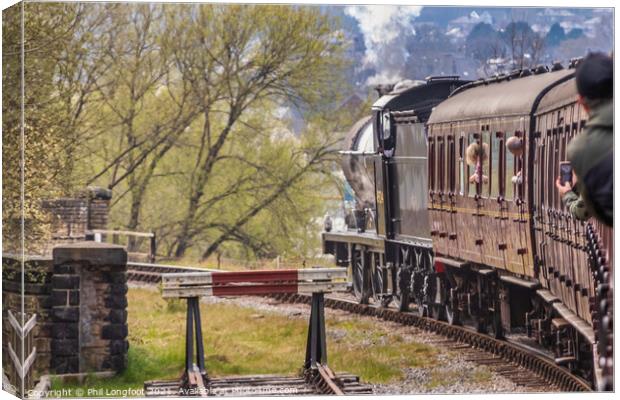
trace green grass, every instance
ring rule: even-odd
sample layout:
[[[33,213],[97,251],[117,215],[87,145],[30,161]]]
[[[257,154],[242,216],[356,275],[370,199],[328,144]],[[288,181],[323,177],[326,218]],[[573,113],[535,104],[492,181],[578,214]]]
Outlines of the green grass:
[[[211,376],[262,374],[297,374],[304,360],[307,329],[307,319],[260,312],[255,309],[226,304],[201,304],[201,311],[205,344],[207,370]],[[158,379],[171,379],[179,376],[182,371],[184,360],[185,306],[177,301],[165,302],[157,291],[133,287],[128,293],[129,309],[129,339],[128,368],[116,377],[106,379],[90,377],[80,384],[54,381],[52,388],[85,388],[109,389],[142,388],[144,381]],[[408,342],[400,335],[393,332],[379,321],[350,319],[336,321],[330,317],[327,309],[328,353],[329,365],[336,371],[358,374],[365,382],[382,383],[403,379],[402,368],[433,365],[436,350],[427,345]]]

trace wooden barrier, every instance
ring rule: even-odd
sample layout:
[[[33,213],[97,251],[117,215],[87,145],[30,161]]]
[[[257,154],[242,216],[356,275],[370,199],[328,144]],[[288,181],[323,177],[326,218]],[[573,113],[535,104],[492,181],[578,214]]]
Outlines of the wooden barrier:
[[[120,237],[122,236],[127,238],[126,248],[129,258],[133,260],[137,259],[141,260],[145,260],[151,263],[155,263],[156,259],[157,243],[155,232],[142,232],[119,230],[92,229],[86,232],[86,240],[92,240],[98,242],[105,242],[105,236],[108,235],[111,237],[112,244],[120,244]],[[137,240],[149,239],[149,247],[148,252],[140,252],[136,251],[139,244],[135,241]]]
[[[163,297],[169,297],[186,298],[200,296],[230,296],[259,295],[281,293],[307,293],[341,291],[346,290],[346,281],[337,281],[346,278],[346,268],[315,268],[317,269],[287,270],[245,271],[237,272],[214,272],[170,273],[162,275],[163,291]]]
[[[312,304],[307,341],[306,356],[304,364],[304,370],[319,369],[327,363],[324,309],[324,293],[346,290],[347,268],[316,268],[297,270],[274,270],[231,272],[204,272],[170,273],[162,274],[163,298],[187,298],[186,336],[185,340],[186,354],[183,383],[185,387],[204,389],[208,380],[204,359],[204,352],[199,301],[200,296],[239,296],[296,293],[312,293]],[[195,337],[196,353],[195,355],[193,347]],[[196,355],[196,364],[192,362]]]

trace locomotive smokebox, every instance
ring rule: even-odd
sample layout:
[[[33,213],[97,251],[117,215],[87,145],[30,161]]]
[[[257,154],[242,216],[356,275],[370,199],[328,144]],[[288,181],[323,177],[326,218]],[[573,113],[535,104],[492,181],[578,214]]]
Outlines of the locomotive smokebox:
[[[376,152],[373,136],[371,117],[367,116],[357,121],[346,135],[343,147],[341,165],[345,176],[354,193],[357,207],[359,209],[374,208],[374,183],[372,161],[369,156]]]

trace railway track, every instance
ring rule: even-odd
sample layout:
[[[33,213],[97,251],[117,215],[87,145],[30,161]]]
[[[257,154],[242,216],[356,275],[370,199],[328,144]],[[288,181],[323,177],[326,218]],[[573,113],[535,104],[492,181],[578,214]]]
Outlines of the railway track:
[[[228,397],[301,395],[318,395],[325,394],[340,395],[344,394],[349,395],[372,394],[372,389],[367,385],[361,384],[357,376],[349,374],[333,374],[330,369],[321,367],[314,373],[309,372],[302,376],[258,375],[235,377],[211,378],[204,388],[183,389],[181,380],[166,380],[145,382],[145,397],[208,396]]]
[[[407,312],[400,312],[394,309],[359,304],[351,300],[332,297],[325,297],[325,307],[376,318],[397,323],[439,335],[445,338],[435,343],[445,348],[463,353],[467,361],[486,366],[491,370],[509,379],[519,386],[523,387],[530,391],[592,391],[590,384],[581,378],[570,373],[567,369],[557,365],[549,358],[527,347],[512,342],[495,339],[466,327],[451,325],[445,322],[423,317]],[[161,280],[161,274],[173,272],[186,272],[196,269],[187,267],[139,263],[128,263],[128,281],[146,284],[158,284]],[[311,296],[300,294],[272,295],[278,301],[289,303],[311,304]],[[330,377],[327,373],[313,378],[319,383],[323,375]],[[321,388],[330,387],[328,383],[322,383]]]

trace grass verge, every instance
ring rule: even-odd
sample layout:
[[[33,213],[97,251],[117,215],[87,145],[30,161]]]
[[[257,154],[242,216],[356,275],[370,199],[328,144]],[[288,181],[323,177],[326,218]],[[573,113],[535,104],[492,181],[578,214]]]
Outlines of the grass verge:
[[[252,308],[220,303],[201,306],[207,368],[210,376],[265,374],[296,374],[304,361],[307,330],[307,314],[300,318],[291,318],[284,315],[260,312]],[[180,375],[184,361],[185,305],[179,301],[166,302],[157,291],[143,288],[130,288],[128,295],[128,309],[129,339],[128,368],[116,377],[104,379],[88,377],[82,384],[52,381],[52,389],[80,389],[83,396],[89,396],[89,389],[93,396],[105,396],[107,392],[118,394],[118,390],[142,388],[144,381],[158,379],[171,379]],[[364,382],[385,383],[403,378],[401,368],[432,365],[436,350],[427,345],[406,341],[400,334],[392,332],[381,323],[353,318],[339,319],[330,318],[328,309],[327,316],[328,355],[329,365],[337,372],[345,371],[359,375]]]

